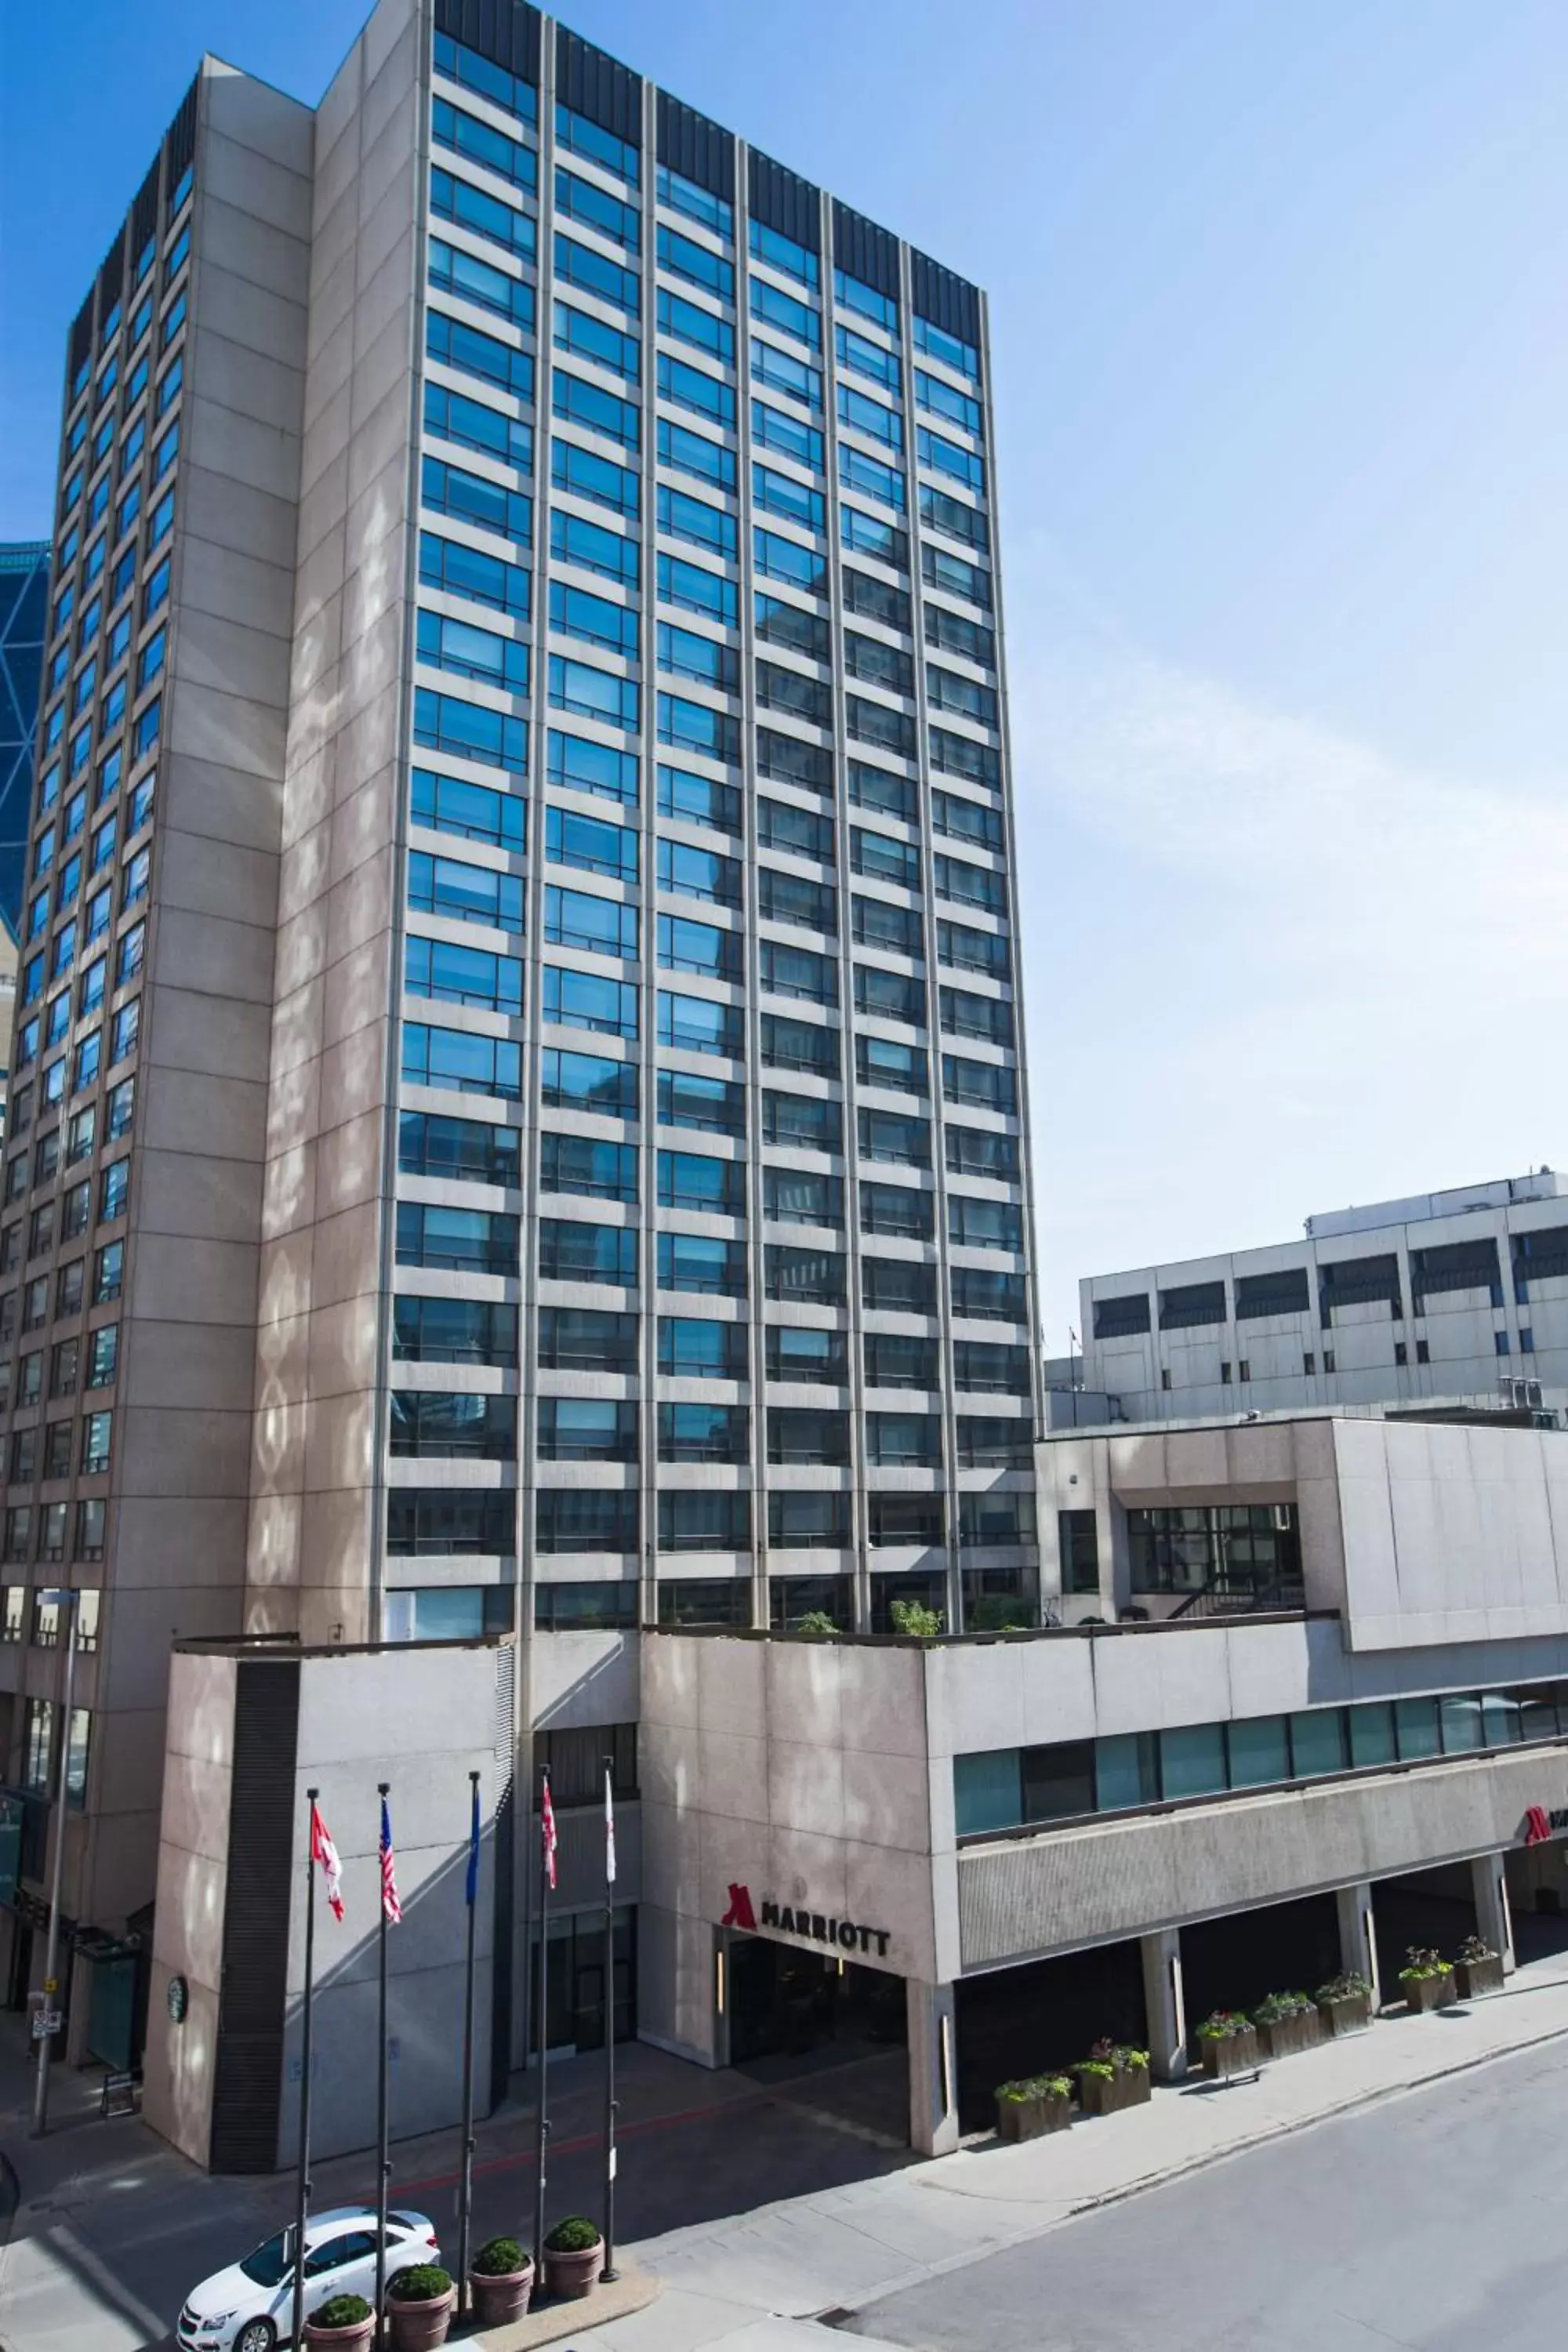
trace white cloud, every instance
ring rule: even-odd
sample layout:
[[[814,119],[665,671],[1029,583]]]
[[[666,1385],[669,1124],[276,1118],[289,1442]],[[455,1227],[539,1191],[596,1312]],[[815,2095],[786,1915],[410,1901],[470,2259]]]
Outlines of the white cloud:
[[[1329,727],[1265,708],[1121,643],[1037,588],[1009,624],[1033,1101],[1047,1339],[1054,1347],[1076,1312],[1076,1279],[1089,1272],[1289,1236],[1310,1210],[1522,1171],[1562,1143],[1561,1080],[1568,1042],[1568,790],[1546,793],[1507,779],[1426,775]]]

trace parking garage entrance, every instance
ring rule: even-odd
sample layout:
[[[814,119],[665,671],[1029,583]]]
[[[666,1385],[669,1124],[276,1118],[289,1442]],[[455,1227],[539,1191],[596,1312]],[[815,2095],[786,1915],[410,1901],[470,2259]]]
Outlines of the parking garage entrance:
[[[979,2131],[994,2121],[994,2090],[1004,2081],[1068,2067],[1086,2055],[1100,2038],[1146,2048],[1148,2040],[1141,1947],[1135,1938],[962,1979],[954,1986],[959,2118],[961,2132]]]
[[[1471,1868],[1468,1862],[1426,1869],[1375,1882],[1372,1893],[1380,1995],[1384,2001],[1399,2000],[1403,1992],[1397,1977],[1411,1947],[1433,1948],[1451,1960],[1464,1939],[1477,1932],[1478,1923]]]
[[[1312,1993],[1342,1967],[1338,1916],[1334,1895],[1324,1894],[1238,1912],[1183,1927],[1180,1938],[1184,2000],[1189,2053],[1201,2054],[1195,2029],[1216,2010],[1253,2010],[1270,1993],[1289,1990]]]

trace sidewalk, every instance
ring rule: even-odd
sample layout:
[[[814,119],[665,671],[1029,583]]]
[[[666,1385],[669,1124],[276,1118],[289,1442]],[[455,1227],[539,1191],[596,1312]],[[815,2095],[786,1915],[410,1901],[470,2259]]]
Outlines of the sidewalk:
[[[1361,2034],[1267,2068],[1258,2080],[1224,2087],[1201,2082],[1155,2090],[1150,2105],[1016,2147],[981,2141],[944,2158],[755,2210],[742,2221],[684,2230],[626,2249],[628,2259],[660,2274],[665,2293],[645,2312],[605,2326],[595,2340],[612,2352],[822,2352],[821,2315],[839,2314],[1053,2228],[1074,2214],[1119,2200],[1357,2106],[1389,2097],[1568,2033],[1568,1954],[1519,1970],[1502,1994],[1424,2019],[1394,2014]]]

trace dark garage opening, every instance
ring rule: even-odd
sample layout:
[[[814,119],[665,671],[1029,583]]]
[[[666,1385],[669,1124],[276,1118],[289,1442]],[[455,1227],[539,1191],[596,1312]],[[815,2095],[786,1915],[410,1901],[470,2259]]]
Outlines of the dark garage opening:
[[[1428,1869],[1374,1883],[1373,1890],[1373,1924],[1377,1948],[1380,1998],[1387,2002],[1402,1998],[1398,1974],[1412,1946],[1436,1948],[1445,1958],[1453,1959],[1463,1939],[1478,1932],[1469,1864],[1461,1864]]]
[[[1102,2037],[1146,2048],[1147,2030],[1140,1946],[1135,1939],[963,1979],[955,1985],[957,2086],[961,2131],[981,2130],[994,2122],[994,2089],[1005,2080],[1065,2067],[1086,2056],[1092,2042]]]
[[[1270,1991],[1299,1990],[1310,1993],[1339,1970],[1341,1955],[1336,1900],[1331,1893],[1257,1908],[1183,1928],[1180,1935],[1184,2006],[1189,2049],[1196,2052],[1195,2028],[1216,2009],[1252,2011]]]

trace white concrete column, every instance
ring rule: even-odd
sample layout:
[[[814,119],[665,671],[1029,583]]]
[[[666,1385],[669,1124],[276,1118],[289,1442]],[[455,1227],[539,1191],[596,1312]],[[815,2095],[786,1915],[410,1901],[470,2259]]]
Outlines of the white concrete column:
[[[1186,2030],[1179,1931],[1170,1928],[1148,1932],[1140,1937],[1152,2074],[1157,2081],[1181,2081],[1187,2070]]]
[[[1376,1994],[1378,1984],[1377,1955],[1371,1882],[1360,1882],[1336,1890],[1342,1969],[1365,1977]]]
[[[1482,1940],[1501,1956],[1505,1975],[1513,1973],[1516,1965],[1511,1929],[1511,1919],[1505,1878],[1505,1856],[1500,1851],[1471,1858],[1470,1866],[1473,1896],[1477,1916],[1477,1929]]]
[[[919,2153],[933,2156],[952,2152],[959,2143],[956,2074],[957,2057],[953,1988],[950,1983],[933,1986],[910,1979],[907,1983],[910,2144]]]

